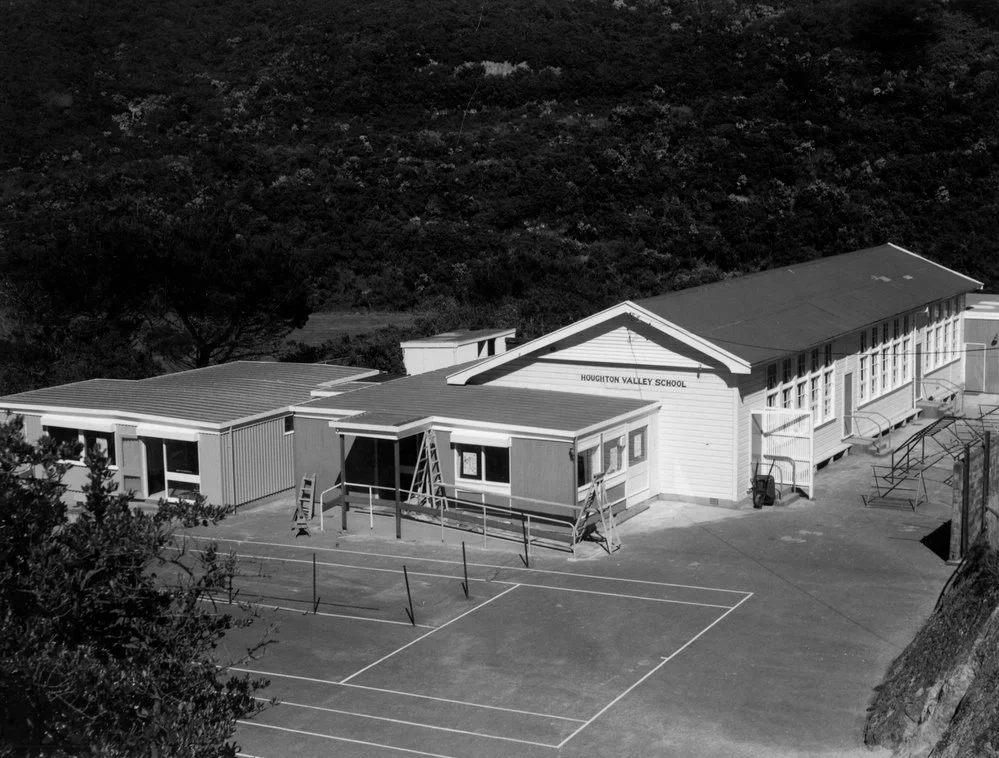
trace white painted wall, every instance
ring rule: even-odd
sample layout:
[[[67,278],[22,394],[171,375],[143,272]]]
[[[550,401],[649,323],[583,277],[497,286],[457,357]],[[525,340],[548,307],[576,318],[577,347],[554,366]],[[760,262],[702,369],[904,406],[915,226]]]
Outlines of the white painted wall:
[[[734,464],[736,459],[735,382],[729,373],[692,349],[624,316],[550,347],[546,353],[527,355],[476,378],[476,383],[584,393],[661,402],[656,473],[660,493],[678,496],[737,500]]]

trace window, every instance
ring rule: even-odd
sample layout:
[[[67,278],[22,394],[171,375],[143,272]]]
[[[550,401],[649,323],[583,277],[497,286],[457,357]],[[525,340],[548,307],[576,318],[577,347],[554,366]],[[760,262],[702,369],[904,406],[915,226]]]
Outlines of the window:
[[[85,462],[88,452],[95,447],[107,456],[109,465],[116,466],[115,441],[113,432],[102,432],[87,430],[82,430],[53,426],[46,426],[42,430],[55,440],[61,447],[65,445],[81,445],[80,453],[76,456],[64,460],[81,463]]]
[[[594,475],[599,469],[599,460],[598,462],[599,451],[598,447],[594,446],[586,449],[577,451],[576,457],[577,471],[577,485],[580,487],[588,485],[591,481]]]
[[[626,446],[625,448],[626,439],[624,435],[614,435],[610,436],[605,436],[603,447],[603,457],[605,473],[609,475],[615,472],[626,469],[627,466],[625,458]]]
[[[766,370],[767,386],[765,395],[767,407],[811,411],[815,427],[830,420],[835,412],[833,397],[835,364],[833,352],[833,344],[829,343],[769,365]],[[792,368],[797,370],[792,374]]]
[[[910,382],[909,349],[911,342],[910,326],[916,321],[907,314],[875,326],[870,329],[870,345],[867,339],[868,331],[864,330],[861,334],[860,343],[861,353],[858,357],[859,367],[859,399],[861,403],[872,401]]]
[[[198,443],[189,441],[165,440],[164,444],[165,448],[166,468],[167,473],[176,473],[190,475],[199,475],[198,449]]]
[[[295,431],[294,420],[294,416],[291,415],[284,417],[284,433],[287,434],[293,433]]]
[[[629,433],[629,465],[634,465],[645,461],[647,457],[646,443],[647,427],[642,427],[639,429],[635,429]]]
[[[494,484],[509,484],[510,478],[509,448],[468,444],[458,444],[454,446],[457,461],[458,478],[462,479]]]

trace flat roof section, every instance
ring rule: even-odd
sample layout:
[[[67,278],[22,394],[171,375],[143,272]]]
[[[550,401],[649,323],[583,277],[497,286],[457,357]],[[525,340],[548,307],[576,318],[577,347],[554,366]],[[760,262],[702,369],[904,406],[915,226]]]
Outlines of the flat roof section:
[[[718,345],[755,365],[826,342],[930,302],[977,290],[981,283],[893,244],[889,244],[738,277],[636,301],[639,306]]]
[[[401,343],[401,347],[438,346],[458,346],[493,338],[504,336],[513,336],[517,330],[513,328],[505,329],[492,329],[472,330],[468,329],[454,330],[431,336],[407,341]]]
[[[448,374],[473,364],[465,364],[398,379],[348,394],[314,400],[295,407],[304,411],[327,411],[332,417],[343,417],[344,426],[356,429],[368,419],[370,427],[403,429],[418,421],[431,418],[462,423],[500,426],[515,429],[557,433],[572,436],[644,409],[651,411],[659,405],[658,401],[486,385],[449,385],[446,380]]]
[[[220,428],[278,410],[310,399],[312,390],[323,384],[349,382],[378,374],[376,370],[340,366],[243,361],[140,380],[120,380],[98,379],[46,388],[0,397],[0,408],[20,412],[30,411],[89,412],[122,420],[167,419]]]
[[[999,319],[999,294],[976,293],[968,295],[966,301],[966,318],[970,318],[988,320],[994,320]]]

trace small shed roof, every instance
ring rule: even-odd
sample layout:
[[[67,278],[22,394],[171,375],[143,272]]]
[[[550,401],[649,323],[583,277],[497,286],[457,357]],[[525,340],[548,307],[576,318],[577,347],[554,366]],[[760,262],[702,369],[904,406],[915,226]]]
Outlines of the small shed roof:
[[[0,408],[15,411],[60,411],[87,412],[123,419],[166,419],[220,427],[276,411],[311,398],[311,390],[376,375],[376,370],[331,365],[241,361],[140,380],[119,380],[97,379],[41,389],[0,397]]]
[[[891,243],[884,245],[738,277],[636,301],[637,305],[694,333],[754,364],[771,360],[788,353],[800,351],[932,302],[979,289],[983,284]]]
[[[463,329],[454,330],[427,337],[401,342],[401,347],[456,346],[488,339],[515,335],[516,330],[512,328],[504,329],[483,329],[479,330]]]
[[[968,294],[966,302],[966,318],[972,319],[993,320],[999,319],[999,294],[975,293],[977,294]]]
[[[329,412],[331,416],[348,416],[347,425],[353,427],[370,420],[372,426],[402,428],[429,417],[481,425],[496,425],[526,430],[545,431],[574,435],[644,409],[653,410],[659,403],[654,401],[487,385],[456,386],[447,383],[447,374],[472,364],[465,364],[398,379],[344,395],[318,399],[298,406],[301,410]]]

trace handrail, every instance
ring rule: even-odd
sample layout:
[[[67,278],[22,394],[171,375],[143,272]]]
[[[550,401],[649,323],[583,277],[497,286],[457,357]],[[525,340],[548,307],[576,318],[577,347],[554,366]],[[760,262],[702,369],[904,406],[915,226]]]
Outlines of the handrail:
[[[508,502],[506,507],[487,504],[484,499],[488,495],[504,497],[498,493],[476,490],[472,488],[459,487],[452,483],[442,482],[444,487],[482,497],[482,502],[477,502],[453,495],[442,498],[438,507],[442,541],[444,540],[445,518],[445,508],[459,507],[480,510],[482,515],[483,546],[488,545],[488,517],[519,518],[524,521],[526,538],[530,544],[535,542],[532,536],[532,526],[537,523],[550,525],[562,529],[569,528],[572,532],[571,549],[575,550],[575,530],[573,525],[583,507],[572,503],[564,503],[506,495]],[[346,491],[348,504],[351,489],[367,492],[369,522],[373,529],[373,507],[375,490],[385,490],[391,492],[394,500],[395,487],[346,482],[341,485]],[[536,513],[512,507],[515,500],[555,506],[565,510],[566,516],[560,518]],[[626,496],[610,503],[611,507],[626,501]],[[410,507],[415,504],[410,499],[403,502]],[[401,497],[409,493],[400,490]]]
[[[879,433],[875,436],[881,436],[886,433],[890,436],[892,424],[889,418],[878,411],[856,411],[852,414],[846,414],[846,418],[856,418],[871,421],[870,416],[878,416],[886,422],[886,426],[882,429],[880,423],[874,422]]]
[[[959,385],[947,379],[935,377],[929,378],[923,377],[921,382],[924,386],[927,383],[932,382],[947,388],[951,389],[954,393],[955,398],[959,398],[960,406],[958,412],[959,415],[963,414],[964,394],[964,389]]]

